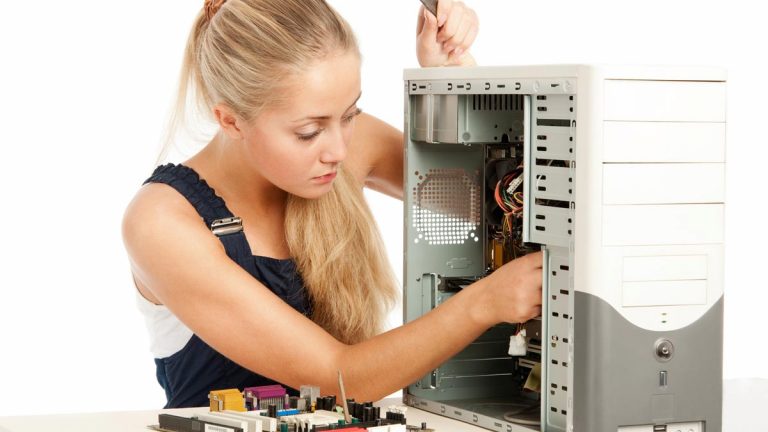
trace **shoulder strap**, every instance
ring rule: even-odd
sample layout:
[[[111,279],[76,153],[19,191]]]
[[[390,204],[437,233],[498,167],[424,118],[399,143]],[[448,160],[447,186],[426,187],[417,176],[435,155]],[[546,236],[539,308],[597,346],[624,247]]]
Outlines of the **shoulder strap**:
[[[188,200],[214,234],[218,237],[224,246],[228,256],[252,275],[256,271],[252,253],[242,228],[242,223],[240,218],[234,216],[226,206],[222,198],[218,196],[205,180],[201,179],[196,171],[183,165],[166,164],[156,168],[153,174],[143,183],[162,183],[171,186]]]

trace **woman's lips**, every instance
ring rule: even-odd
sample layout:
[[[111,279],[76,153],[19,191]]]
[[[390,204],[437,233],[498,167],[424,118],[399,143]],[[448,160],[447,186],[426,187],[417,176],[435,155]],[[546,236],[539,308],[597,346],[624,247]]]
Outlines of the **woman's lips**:
[[[334,172],[322,176],[314,177],[313,180],[319,183],[323,184],[328,183],[334,180],[337,174],[338,173]]]

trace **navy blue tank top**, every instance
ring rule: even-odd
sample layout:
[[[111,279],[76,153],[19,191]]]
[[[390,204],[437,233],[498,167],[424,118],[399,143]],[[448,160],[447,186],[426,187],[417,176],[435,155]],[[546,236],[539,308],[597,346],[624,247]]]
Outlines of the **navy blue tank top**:
[[[179,351],[166,358],[155,359],[157,380],[165,391],[168,400],[165,408],[195,407],[209,405],[208,395],[211,390],[234,388],[242,389],[246,387],[275,384],[272,380],[251,372],[222,355],[193,334],[187,344]],[[288,304],[301,313],[309,316],[311,308],[303,283],[292,259],[283,260],[253,255],[243,231],[218,235],[229,257]],[[192,169],[183,165],[168,164],[157,167],[152,176],[143,183],[162,183],[171,186],[187,199],[194,207],[209,228],[215,221],[233,217],[220,196]],[[290,393],[295,394],[295,389],[289,389]]]

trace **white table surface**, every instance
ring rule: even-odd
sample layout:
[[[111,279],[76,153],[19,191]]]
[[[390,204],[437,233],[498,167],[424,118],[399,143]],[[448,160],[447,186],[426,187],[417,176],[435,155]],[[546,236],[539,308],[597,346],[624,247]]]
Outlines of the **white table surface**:
[[[187,416],[197,412],[205,412],[208,408],[185,408],[187,409],[70,414],[12,417],[0,417],[0,432],[41,432],[46,431],[59,432],[144,432],[148,430],[146,425],[157,424],[159,412]],[[768,425],[765,418],[768,407],[768,380],[763,379],[724,380],[724,403],[723,432],[755,432],[768,431]],[[479,432],[488,431],[474,426],[408,407],[406,415],[409,424],[418,425],[425,421],[429,427],[439,432],[451,432],[456,431]],[[385,408],[391,405],[402,405],[400,399],[385,399],[376,404]]]
[[[198,408],[189,408],[161,410],[115,412],[12,417],[0,417],[0,432],[148,432],[147,425],[158,425],[158,413],[165,413],[189,417],[196,413],[209,412],[208,406]],[[423,422],[427,422],[427,426],[439,432],[459,431],[480,432],[490,432],[485,429],[426,412],[412,407],[407,407],[406,417],[408,425],[419,425]],[[402,398],[393,398],[379,401],[374,405],[381,406],[383,412],[388,407],[394,405],[402,405]]]

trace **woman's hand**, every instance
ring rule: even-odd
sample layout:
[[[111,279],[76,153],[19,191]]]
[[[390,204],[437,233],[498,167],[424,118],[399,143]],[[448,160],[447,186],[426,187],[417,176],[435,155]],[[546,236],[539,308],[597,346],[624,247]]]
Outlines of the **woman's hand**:
[[[516,323],[522,323],[541,315],[542,257],[542,252],[535,252],[509,262],[470,287],[474,289],[477,300],[473,318],[489,327],[501,322]]]
[[[417,56],[421,67],[434,67],[454,65],[459,66],[471,66],[477,64],[469,51],[478,33],[479,20],[476,13],[462,2],[450,0],[439,0],[437,8],[438,17],[437,18],[429,12],[422,6],[419,14],[417,30]]]

